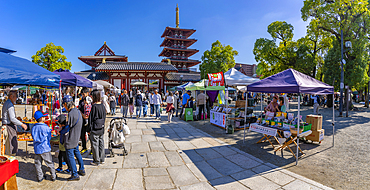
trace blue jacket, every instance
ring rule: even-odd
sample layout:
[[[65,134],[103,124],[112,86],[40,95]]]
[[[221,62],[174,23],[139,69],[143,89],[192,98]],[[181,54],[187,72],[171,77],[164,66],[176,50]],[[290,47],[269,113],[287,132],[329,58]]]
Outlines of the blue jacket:
[[[190,100],[190,97],[186,92],[183,96],[182,105],[186,105],[188,100],[189,98]]]
[[[31,133],[33,138],[33,142],[35,154],[41,154],[46,152],[50,152],[51,150],[50,139],[51,141],[51,131],[49,127],[46,124],[42,123],[36,123],[33,127]]]

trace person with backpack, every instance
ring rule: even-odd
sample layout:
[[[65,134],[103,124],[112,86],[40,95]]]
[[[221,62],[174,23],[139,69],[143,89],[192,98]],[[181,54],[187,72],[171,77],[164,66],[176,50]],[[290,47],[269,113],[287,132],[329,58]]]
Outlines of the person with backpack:
[[[319,113],[320,102],[320,98],[319,96],[315,94],[313,97],[311,94],[311,100],[312,98],[314,103],[313,108],[313,114],[316,115]]]
[[[92,146],[93,162],[92,160],[91,165],[97,166],[105,163],[104,135],[105,123],[106,115],[106,111],[104,106],[101,102],[100,98],[100,93],[97,89],[92,91],[93,106],[92,106],[88,121],[89,126],[88,129],[87,129],[90,135],[90,138]]]
[[[142,108],[143,104],[143,98],[140,91],[138,89],[137,94],[135,98],[136,113],[136,117],[137,119],[141,117]]]

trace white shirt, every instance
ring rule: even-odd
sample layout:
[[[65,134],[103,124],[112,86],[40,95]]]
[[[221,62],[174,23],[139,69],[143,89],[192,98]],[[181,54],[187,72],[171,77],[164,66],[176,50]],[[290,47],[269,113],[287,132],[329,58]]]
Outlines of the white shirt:
[[[152,98],[153,104],[156,105],[160,105],[162,102],[161,96],[158,92],[158,94],[154,94]]]
[[[173,105],[174,101],[174,97],[172,96],[167,96],[166,103],[172,103]]]
[[[154,104],[153,101],[153,97],[152,96],[154,95],[149,94],[149,102],[150,104]]]

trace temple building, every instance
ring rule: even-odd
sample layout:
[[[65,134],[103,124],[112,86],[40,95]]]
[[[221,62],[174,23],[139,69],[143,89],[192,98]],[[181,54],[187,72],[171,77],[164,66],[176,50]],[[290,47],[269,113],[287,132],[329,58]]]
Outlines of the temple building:
[[[190,49],[188,48],[198,40],[189,38],[196,30],[192,29],[185,29],[179,28],[179,10],[176,6],[176,28],[166,27],[161,37],[165,39],[161,42],[160,47],[164,47],[162,51],[159,55],[165,57],[161,62],[129,62],[127,56],[123,55],[116,55],[108,46],[105,41],[101,48],[92,56],[81,56],[77,58],[92,68],[89,70],[75,73],[91,80],[104,80],[109,82],[120,89],[130,89],[133,82],[140,81],[147,83],[146,89],[152,88],[164,90],[168,87],[179,85],[186,82],[196,82],[200,81],[200,73],[192,70],[190,67],[194,66],[200,63],[200,61],[188,59],[189,57],[200,51],[195,49]]]

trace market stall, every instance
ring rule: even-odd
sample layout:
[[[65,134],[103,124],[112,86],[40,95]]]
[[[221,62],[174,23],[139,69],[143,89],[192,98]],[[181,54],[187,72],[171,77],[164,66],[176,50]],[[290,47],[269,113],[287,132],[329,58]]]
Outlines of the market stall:
[[[247,91],[251,92],[274,93],[295,93],[299,94],[303,93],[310,94],[318,94],[322,95],[335,93],[333,87],[315,79],[297,71],[293,69],[288,69],[284,71],[266,78],[260,81],[256,82],[252,84],[247,87]],[[298,98],[298,115],[296,119],[283,117],[283,118],[275,117],[279,119],[280,119],[280,124],[274,120],[274,125],[271,125],[270,121],[274,116],[266,114],[267,118],[265,117],[266,120],[264,124],[261,117],[260,119],[260,123],[268,127],[283,129],[284,125],[293,124],[289,126],[289,130],[292,128],[296,128],[296,136],[300,137],[300,133],[304,132],[305,126],[300,125],[303,124],[300,113],[300,98]],[[299,152],[299,138],[296,138],[297,142],[295,144],[297,145],[296,158],[296,164],[298,164]],[[333,118],[332,122],[333,128],[333,138],[334,136],[334,106],[333,109]],[[262,110],[262,103],[261,105],[261,112]]]
[[[58,87],[59,85],[60,77],[57,75],[39,66],[28,60],[8,54],[0,52],[0,85],[2,86],[25,85],[29,86],[30,85],[37,86]],[[19,165],[17,160],[12,160],[14,161],[9,161],[4,164],[0,165],[0,171],[5,171],[0,173],[0,183],[3,184],[5,183],[10,186],[10,189],[17,189],[16,182],[16,174],[19,170]],[[3,146],[0,146],[1,148],[0,152],[3,152]],[[26,100],[26,106],[27,104],[27,98]],[[0,136],[3,137],[3,135]],[[3,141],[3,139],[0,140]]]

